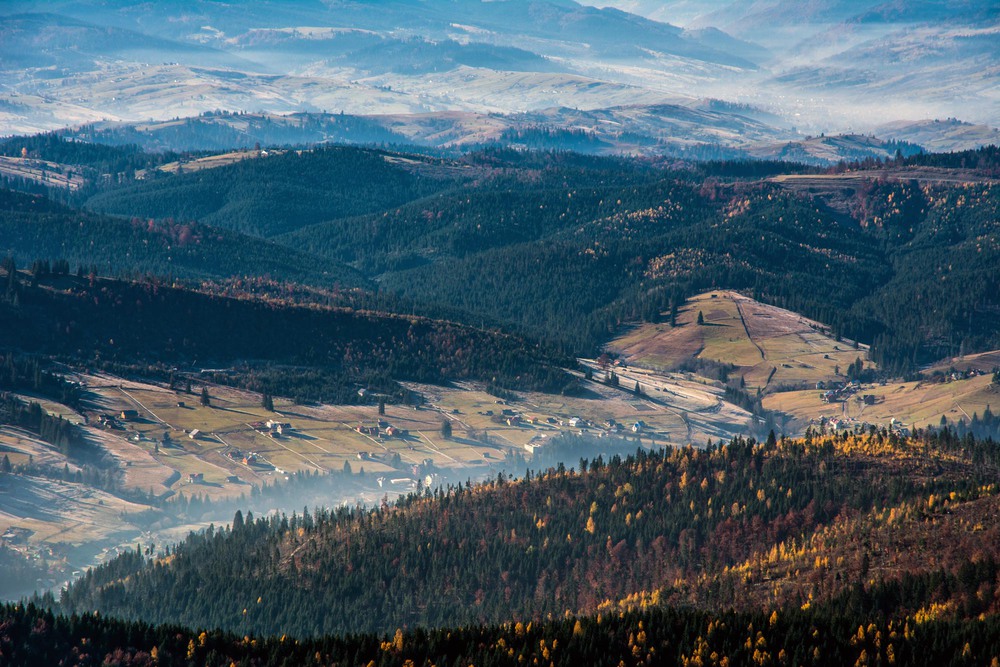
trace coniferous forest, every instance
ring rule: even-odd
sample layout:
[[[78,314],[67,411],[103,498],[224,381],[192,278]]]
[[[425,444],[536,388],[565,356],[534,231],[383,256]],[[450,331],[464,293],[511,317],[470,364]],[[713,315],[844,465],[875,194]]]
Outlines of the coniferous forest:
[[[836,437],[812,432],[803,440],[735,440],[700,450],[689,448],[578,462],[577,466],[438,490],[372,509],[318,509],[290,516],[236,516],[231,526],[193,535],[160,560],[131,552],[89,573],[56,600],[38,599],[65,615],[58,621],[39,607],[7,608],[3,650],[28,655],[52,643],[36,638],[41,633],[85,652],[81,637],[142,659],[154,649],[212,665],[220,659],[274,661],[309,646],[321,663],[432,664],[459,659],[509,665],[538,657],[564,665],[587,655],[628,664],[689,660],[709,664],[783,663],[843,664],[844,660],[917,664],[988,664],[998,649],[995,622],[1000,555],[997,551],[998,456],[996,445],[943,432],[902,439],[888,432]],[[179,631],[176,627],[221,628],[233,634]],[[167,624],[158,629],[136,623],[139,619]]]
[[[185,280],[237,280],[255,276],[375,294],[388,309],[511,329],[574,354],[592,354],[624,321],[656,321],[686,297],[708,289],[736,289],[831,325],[837,334],[873,345],[871,358],[892,373],[902,373],[939,358],[999,347],[995,233],[999,197],[991,179],[996,150],[988,148],[944,158],[917,155],[894,163],[854,165],[859,181],[843,188],[771,180],[776,173],[807,176],[817,169],[748,162],[675,163],[490,149],[455,157],[430,157],[356,148],[335,147],[302,152],[286,151],[217,168],[173,174],[147,169],[147,177],[92,186],[69,197],[68,205],[7,191],[0,220],[7,250],[22,268],[38,260],[68,260],[72,271],[123,276],[151,274]],[[141,164],[134,149],[107,155],[68,142],[50,139],[31,143],[32,155],[96,164]],[[973,174],[973,182],[956,183],[940,171],[953,168]],[[886,172],[922,167],[921,177],[890,178]]]

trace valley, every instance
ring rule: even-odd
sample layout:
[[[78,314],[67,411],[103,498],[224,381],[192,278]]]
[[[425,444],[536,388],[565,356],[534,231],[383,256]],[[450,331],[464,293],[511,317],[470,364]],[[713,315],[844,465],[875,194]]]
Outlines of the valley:
[[[76,478],[86,467],[22,427],[0,426],[0,447],[13,468],[49,471],[41,476],[9,477],[0,523],[10,549],[47,564],[48,582],[40,576],[38,586],[60,585],[71,571],[83,571],[139,544],[160,550],[188,530],[228,521],[233,507],[248,502],[263,512],[289,506],[286,500],[253,499],[251,492],[288,483],[293,494],[296,474],[335,476],[323,503],[368,505],[416,491],[551,463],[550,451],[562,436],[588,436],[622,451],[728,440],[744,432],[767,434],[768,428],[799,437],[806,431],[867,432],[870,426],[905,433],[939,426],[942,415],[952,425],[985,415],[1000,396],[992,376],[995,353],[973,355],[917,382],[865,381],[852,388],[847,373],[876,372],[871,362],[855,363],[867,355],[867,347],[832,338],[827,326],[730,291],[718,290],[694,296],[677,311],[675,323],[638,325],[607,345],[610,356],[579,360],[577,395],[505,390],[501,399],[476,382],[402,383],[413,402],[351,405],[273,398],[213,381],[228,371],[218,368],[174,374],[170,383],[125,378],[102,372],[63,371],[64,378],[83,389],[76,409],[36,394],[16,394],[22,402],[38,402],[47,413],[67,419],[111,461],[104,474],[117,480],[104,491]],[[840,387],[848,389],[829,400],[822,395]],[[28,504],[47,507],[46,511],[27,511]],[[181,509],[194,500],[198,508]]]
[[[0,532],[21,537],[9,543],[17,551],[47,560],[55,577],[48,585],[60,585],[71,570],[84,570],[103,561],[108,553],[139,544],[164,546],[187,530],[229,521],[233,503],[248,502],[251,490],[288,482],[296,474],[350,473],[323,502],[374,504],[378,500],[472,478],[490,477],[498,470],[512,471],[546,458],[546,444],[564,434],[588,433],[620,442],[611,448],[657,447],[672,443],[731,437],[748,423],[751,415],[722,401],[720,389],[694,376],[640,376],[645,397],[593,382],[579,398],[523,391],[499,400],[480,385],[464,382],[445,386],[405,383],[408,390],[421,397],[420,405],[370,405],[299,404],[275,397],[272,410],[262,408],[262,395],[204,381],[196,373],[177,384],[193,383],[193,392],[108,375],[71,373],[66,377],[84,387],[80,411],[29,395],[19,396],[24,401],[41,401],[44,410],[78,424],[82,434],[113,461],[111,473],[119,478],[109,493],[72,479],[83,467],[28,431],[16,427],[0,426],[0,449],[15,469],[33,467],[51,471],[51,477],[12,477],[2,496],[13,502],[0,509]],[[169,516],[184,498],[205,502],[204,510],[180,522]],[[36,513],[24,508],[41,500],[47,511]],[[201,405],[200,386],[209,389],[210,405]],[[631,383],[632,377],[622,370],[622,380]],[[445,421],[452,435],[442,436]]]
[[[200,0],[11,0],[0,4],[0,665],[124,666],[531,667],[1000,665],[1000,116],[997,8],[985,2],[607,0],[264,0],[243,4]]]
[[[0,10],[5,67],[0,68],[0,136],[85,127],[156,134],[174,150],[251,148],[255,142],[302,144],[328,140],[352,143],[392,141],[439,148],[491,142],[520,146],[503,132],[548,131],[550,146],[581,150],[570,135],[583,131],[600,141],[585,150],[607,154],[796,159],[818,164],[894,155],[896,149],[969,150],[996,141],[995,12],[981,2],[913,9],[880,7],[876,2],[856,3],[830,11],[775,1],[751,8],[713,7],[674,2],[654,10],[623,2],[626,12],[557,1],[508,5],[393,2],[393,22],[367,5],[300,0],[278,7],[269,2],[238,17],[224,7],[198,1],[188,14],[169,4],[150,8],[151,17],[142,17],[133,10],[60,1],[45,7],[19,0]],[[216,135],[208,144],[176,136],[178,120],[222,113],[271,117],[275,126],[296,125],[298,115],[354,121],[354,128],[258,128],[256,137],[235,125],[226,143]],[[49,46],[37,48],[43,32]]]

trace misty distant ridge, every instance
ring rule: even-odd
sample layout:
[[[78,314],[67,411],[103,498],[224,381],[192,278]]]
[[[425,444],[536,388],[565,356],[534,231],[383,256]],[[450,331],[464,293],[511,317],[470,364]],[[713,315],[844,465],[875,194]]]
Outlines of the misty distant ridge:
[[[635,132],[670,145],[741,147],[759,141],[798,141],[821,132],[873,134],[940,150],[965,149],[993,141],[1000,118],[997,74],[1000,55],[1000,8],[989,1],[888,3],[871,0],[720,2],[620,0],[509,0],[501,2],[437,0],[257,2],[239,7],[206,1],[141,3],[80,0],[10,1],[0,7],[0,135],[29,133],[97,122],[160,121],[221,110],[282,114],[327,112],[366,116],[402,116],[462,112],[462,125],[448,131],[457,137],[491,137],[490,127],[470,127],[469,118],[499,113],[538,117],[540,128],[587,132],[606,142],[610,123],[621,123],[619,134]],[[665,103],[697,109],[709,98],[738,104],[741,112],[721,111],[727,118],[707,117],[703,108],[681,123],[674,113],[656,123],[656,132],[634,114],[573,125],[550,110],[569,109],[584,113],[635,106],[654,109]],[[648,146],[637,148],[618,136],[607,151],[656,152]],[[953,118],[968,124],[960,129],[931,121]]]

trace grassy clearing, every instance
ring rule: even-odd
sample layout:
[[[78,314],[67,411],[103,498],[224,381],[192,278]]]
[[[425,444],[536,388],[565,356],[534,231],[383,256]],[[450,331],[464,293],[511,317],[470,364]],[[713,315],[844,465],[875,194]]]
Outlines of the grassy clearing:
[[[950,373],[953,369],[959,371],[966,371],[971,369],[980,370],[991,374],[995,369],[1000,368],[1000,350],[996,350],[987,352],[948,359],[932,366],[924,371],[930,375],[938,371],[945,373]]]
[[[31,158],[24,158],[0,156],[0,175],[12,178],[22,178],[49,187],[62,188],[72,190],[76,190],[83,186],[84,182],[79,167]]]
[[[991,377],[986,375],[949,382],[903,382],[863,386],[857,395],[870,394],[876,396],[877,404],[867,406],[853,398],[844,403],[823,403],[820,399],[820,392],[813,390],[778,393],[764,399],[764,408],[780,411],[792,416],[800,433],[811,423],[818,422],[821,417],[846,417],[861,422],[886,425],[894,418],[910,427],[938,426],[943,415],[952,423],[964,418],[968,423],[975,412],[981,416],[988,404],[993,409],[1000,405],[1000,389],[990,386]]]
[[[264,156],[280,154],[286,152],[270,150],[260,154],[257,150],[239,150],[231,152],[203,157],[193,160],[181,162],[173,162],[162,165],[157,168],[162,172],[174,174],[181,173],[188,173],[230,165],[248,159],[256,159]]]
[[[0,493],[0,531],[15,526],[33,531],[31,542],[78,546],[85,543],[106,539],[128,528],[121,520],[121,515],[143,511],[144,506],[125,501],[113,495],[79,484],[15,475],[6,479],[4,493]]]
[[[619,354],[632,366],[661,370],[674,369],[690,359],[703,359],[737,366],[735,374],[741,375],[750,389],[815,386],[816,382],[843,379],[841,374],[859,357],[864,358],[867,347],[834,340],[822,325],[792,312],[757,302],[734,292],[714,291],[693,297],[678,312],[676,324],[642,324],[609,343],[608,350]],[[697,325],[699,312],[705,324]]]
[[[0,428],[0,459],[6,455],[13,466],[24,465],[31,463],[40,465],[61,466],[66,462],[64,456],[52,445],[39,439],[29,432],[19,428],[3,424]],[[75,470],[77,466],[70,466]]]

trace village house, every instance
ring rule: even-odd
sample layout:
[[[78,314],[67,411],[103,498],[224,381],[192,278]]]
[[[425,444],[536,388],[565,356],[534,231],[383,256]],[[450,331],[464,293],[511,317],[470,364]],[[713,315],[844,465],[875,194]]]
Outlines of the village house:
[[[265,424],[267,428],[271,431],[271,433],[280,435],[288,433],[292,430],[292,425],[289,423],[272,420],[268,420]]]

